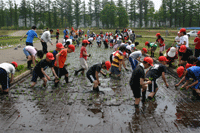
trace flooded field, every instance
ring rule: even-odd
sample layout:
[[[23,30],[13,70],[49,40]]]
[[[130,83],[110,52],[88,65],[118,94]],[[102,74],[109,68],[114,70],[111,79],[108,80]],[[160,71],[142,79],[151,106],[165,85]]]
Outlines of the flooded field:
[[[169,132],[181,132],[185,133],[192,132],[200,132],[200,106],[199,101],[194,101],[190,100],[191,90],[181,90],[173,86],[177,83],[179,79],[174,78],[170,75],[166,75],[168,84],[171,86],[167,89],[161,78],[158,81],[159,90],[154,101],[149,101],[144,104],[140,103],[139,111],[134,109],[134,100],[132,92],[129,85],[129,81],[131,76],[131,71],[127,72],[123,70],[121,80],[117,80],[100,76],[100,80],[101,84],[100,89],[101,93],[97,94],[91,93],[92,85],[86,77],[81,75],[74,77],[74,70],[79,69],[79,57],[80,47],[77,48],[75,53],[68,54],[68,58],[66,63],[70,63],[67,69],[69,71],[70,83],[67,85],[63,79],[58,88],[54,88],[54,82],[49,80],[46,88],[42,88],[42,81],[38,80],[37,86],[33,89],[29,88],[31,76],[27,77],[24,81],[13,86],[9,95],[0,96],[0,132],[18,132],[23,133],[42,132],[46,132],[81,133],[126,133],[141,132],[146,133]],[[93,56],[88,59],[88,67],[103,60],[109,60],[110,55],[113,51],[109,49],[97,48],[94,46],[91,48],[87,46],[87,51]],[[48,68],[46,72],[53,77],[53,75]],[[132,69],[129,65],[128,69]]]

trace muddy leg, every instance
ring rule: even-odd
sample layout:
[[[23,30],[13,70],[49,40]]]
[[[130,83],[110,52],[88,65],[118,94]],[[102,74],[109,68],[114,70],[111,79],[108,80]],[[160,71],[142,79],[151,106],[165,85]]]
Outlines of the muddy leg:
[[[46,87],[47,81],[48,80],[44,77],[42,78],[43,82],[43,87]]]
[[[32,85],[29,87],[33,88],[35,86],[36,82],[32,82]]]

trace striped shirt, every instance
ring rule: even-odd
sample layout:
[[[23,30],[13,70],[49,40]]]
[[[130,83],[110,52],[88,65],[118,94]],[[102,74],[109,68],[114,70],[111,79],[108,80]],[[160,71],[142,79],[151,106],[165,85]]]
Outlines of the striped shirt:
[[[118,52],[114,55],[113,63],[112,61],[112,66],[119,67],[119,62],[123,60],[123,53],[120,51]]]

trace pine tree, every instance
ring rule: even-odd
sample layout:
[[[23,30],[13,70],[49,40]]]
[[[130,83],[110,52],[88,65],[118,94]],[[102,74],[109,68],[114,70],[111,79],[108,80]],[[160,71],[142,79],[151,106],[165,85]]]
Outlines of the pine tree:
[[[23,20],[24,18],[24,26],[27,27],[27,12],[28,12],[27,8],[27,4],[26,0],[22,0],[20,6],[20,15]]]
[[[74,0],[74,14],[76,25],[77,29],[78,28],[80,24],[80,20],[82,20],[80,18],[81,14],[81,10],[80,10],[82,2],[81,4],[81,0]]]

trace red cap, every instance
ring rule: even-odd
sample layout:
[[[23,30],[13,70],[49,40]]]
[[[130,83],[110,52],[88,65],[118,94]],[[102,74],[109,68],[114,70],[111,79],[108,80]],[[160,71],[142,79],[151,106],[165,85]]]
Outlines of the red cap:
[[[72,26],[71,30],[74,31],[74,28]]]
[[[164,56],[160,56],[159,59],[159,61],[167,61],[167,58]]]
[[[18,66],[18,64],[17,63],[13,61],[14,62],[10,62],[14,65],[15,65],[15,68],[19,67]]]
[[[145,45],[146,47],[149,43],[147,40],[145,43]]]
[[[161,34],[159,33],[157,33],[156,36],[161,36]]]
[[[87,37],[87,34],[85,34],[85,37]]]
[[[183,28],[181,29],[180,30],[180,34],[182,32],[186,32],[186,30],[187,29]]]
[[[98,33],[97,36],[98,37],[99,37]]]
[[[64,48],[65,47],[61,44],[63,43],[58,43],[57,42],[56,47],[62,49],[60,48]]]
[[[200,34],[200,31],[198,31],[197,35]]]
[[[94,41],[96,39],[94,36]]]
[[[91,43],[87,40],[83,40],[82,43],[90,44],[88,43]]]
[[[181,45],[180,50],[179,48],[179,52],[186,52],[184,51],[188,48],[184,45]]]
[[[181,66],[177,68],[177,73],[180,78],[183,74],[184,72],[184,68],[185,67]]]
[[[146,48],[142,48],[142,50],[146,53],[147,53],[147,49]]]
[[[123,38],[126,40],[127,40],[127,37]]]
[[[108,42],[108,39],[104,40],[107,42]]]
[[[68,40],[69,36],[68,35],[65,36]]]
[[[185,69],[190,68],[188,67],[197,66],[195,64],[191,64],[187,63],[185,67]]]
[[[59,31],[59,29],[56,30]]]
[[[111,65],[110,61],[106,61],[105,63],[107,71],[108,70],[109,70],[111,66]]]
[[[103,37],[103,34],[101,34],[101,37]]]
[[[106,33],[106,36],[108,36],[108,33]]]
[[[152,66],[153,66],[153,59],[150,57],[146,57],[145,56],[144,61],[148,63]]]
[[[73,45],[69,45],[68,48],[72,50],[74,53],[75,49],[75,46]]]
[[[52,53],[50,52],[49,51],[46,55],[47,58],[51,60],[54,60],[54,57]]]

